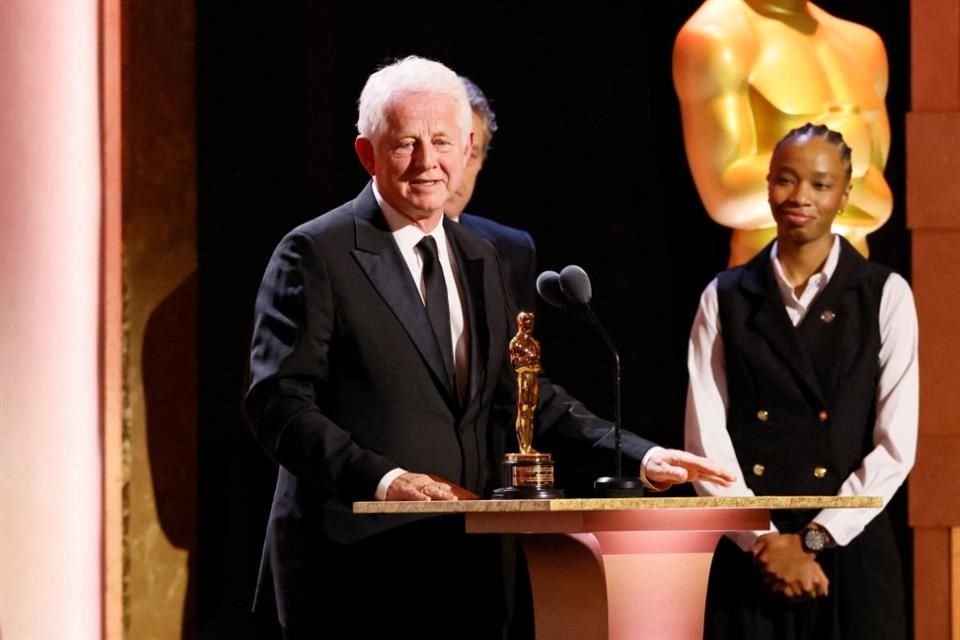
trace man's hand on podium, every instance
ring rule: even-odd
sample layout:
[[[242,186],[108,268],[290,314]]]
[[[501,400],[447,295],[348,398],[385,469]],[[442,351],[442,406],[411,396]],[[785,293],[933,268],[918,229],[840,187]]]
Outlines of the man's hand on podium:
[[[682,450],[658,448],[652,450],[648,455],[644,465],[644,472],[646,480],[657,490],[664,490],[675,484],[695,481],[708,482],[728,487],[735,479],[734,475],[722,467],[707,459]]]
[[[385,500],[392,501],[416,501],[476,499],[477,495],[461,487],[436,476],[424,474],[405,472],[394,479],[387,489]]]

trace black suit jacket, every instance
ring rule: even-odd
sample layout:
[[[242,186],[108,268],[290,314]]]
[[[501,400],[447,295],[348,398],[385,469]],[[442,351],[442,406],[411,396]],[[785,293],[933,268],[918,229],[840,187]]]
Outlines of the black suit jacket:
[[[507,358],[508,341],[515,331],[515,306],[507,292],[498,255],[490,244],[463,226],[444,219],[444,228],[457,263],[470,326],[471,361],[469,391],[462,406],[452,394],[421,298],[368,184],[357,198],[296,228],[279,243],[267,267],[257,299],[251,359],[251,381],[246,404],[257,438],[281,466],[264,548],[264,569],[272,572],[283,620],[285,601],[293,598],[284,585],[297,583],[296,574],[310,570],[311,541],[354,543],[415,519],[408,517],[352,515],[351,502],[372,499],[379,480],[394,467],[441,476],[483,495],[494,483],[495,461],[516,445],[513,425],[490,419],[491,408],[513,401],[514,375]],[[548,451],[553,444],[582,448],[588,456],[611,449],[613,425],[585,412],[559,388],[542,381],[536,443]],[[623,443],[633,469],[652,443],[633,437]]]
[[[518,307],[522,310],[531,311],[536,310],[536,249],[532,237],[525,231],[507,226],[484,217],[463,213],[460,217],[461,223],[492,243],[497,251],[502,265],[507,275],[507,281]]]

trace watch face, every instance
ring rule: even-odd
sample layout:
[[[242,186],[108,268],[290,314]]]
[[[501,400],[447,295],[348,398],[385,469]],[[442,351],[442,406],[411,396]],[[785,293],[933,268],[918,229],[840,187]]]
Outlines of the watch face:
[[[809,551],[816,552],[823,550],[826,542],[826,537],[825,533],[817,529],[810,528],[805,531],[802,538],[804,547]]]

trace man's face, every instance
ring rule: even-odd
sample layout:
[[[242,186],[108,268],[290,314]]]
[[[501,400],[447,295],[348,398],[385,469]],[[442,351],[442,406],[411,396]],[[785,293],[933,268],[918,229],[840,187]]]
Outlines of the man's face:
[[[459,188],[454,191],[448,200],[444,208],[445,214],[455,219],[463,212],[472,196],[476,184],[476,180],[485,160],[486,147],[488,142],[486,128],[482,118],[474,111],[472,115],[473,127],[473,142],[472,149],[467,161],[463,179]]]
[[[802,137],[785,142],[772,158],[768,180],[768,195],[772,213],[777,225],[780,241],[804,244],[830,236],[831,226],[836,215],[846,204],[851,185],[846,176],[847,166],[841,156],[838,148],[825,139],[817,137]]]
[[[375,179],[380,195],[403,216],[413,221],[418,221],[441,215],[444,204],[451,193],[460,186],[470,148],[470,137],[463,134],[458,124],[457,102],[450,96],[426,93],[411,93],[397,96],[385,111],[384,128],[374,141],[360,136],[355,145],[362,164]]]

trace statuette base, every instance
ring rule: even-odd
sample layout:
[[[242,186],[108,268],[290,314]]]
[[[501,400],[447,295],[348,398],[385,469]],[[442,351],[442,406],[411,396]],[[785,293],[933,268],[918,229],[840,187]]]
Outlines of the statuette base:
[[[492,498],[497,499],[554,499],[563,497],[563,491],[553,487],[554,477],[554,466],[550,454],[537,452],[533,453],[510,453],[505,455],[501,465],[501,478],[503,486],[493,491]]]

